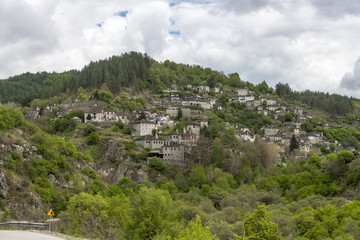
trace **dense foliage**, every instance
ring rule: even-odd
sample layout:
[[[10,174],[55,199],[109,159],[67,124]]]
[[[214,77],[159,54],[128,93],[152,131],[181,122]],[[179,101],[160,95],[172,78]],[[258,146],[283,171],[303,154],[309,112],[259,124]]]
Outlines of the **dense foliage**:
[[[354,105],[352,99],[346,96],[342,96],[338,94],[332,94],[320,92],[316,92],[308,90],[301,92],[294,91],[290,88],[289,84],[278,83],[275,87],[275,93],[279,96],[285,98],[289,100],[291,99],[308,105],[309,106],[320,109],[333,115],[345,115],[354,112]]]
[[[77,236],[98,239],[316,239],[359,239],[360,225],[359,220],[360,206],[358,190],[360,179],[360,160],[355,152],[342,149],[350,147],[360,150],[360,132],[357,126],[358,121],[351,98],[309,91],[301,92],[292,91],[287,84],[277,84],[275,91],[264,82],[257,85],[242,81],[236,72],[228,75],[195,65],[177,64],[168,60],[163,63],[157,62],[145,54],[132,52],[88,64],[80,71],[72,71],[61,73],[26,73],[0,82],[0,102],[19,102],[32,108],[39,108],[41,117],[35,120],[38,125],[26,122],[20,109],[0,107],[0,155],[2,163],[0,188],[7,181],[10,193],[5,199],[0,190],[0,217],[2,221],[13,219],[44,220],[43,211],[51,207],[61,220],[54,227],[57,231]],[[92,116],[74,108],[58,117],[58,108],[45,109],[51,104],[60,103],[96,101],[104,105],[104,109],[132,113],[136,110],[142,109],[136,119],[146,119],[145,111],[151,97],[157,102],[170,96],[168,88],[175,88],[179,97],[217,97],[217,103],[212,111],[204,111],[197,107],[190,108],[201,112],[209,125],[202,127],[196,148],[191,149],[186,167],[167,165],[158,157],[147,158],[150,149],[141,147],[129,136],[135,129],[119,120],[106,129],[96,123],[87,125],[78,120],[91,120]],[[304,155],[298,155],[301,142],[291,133],[287,147],[288,154],[280,158],[277,144],[259,139],[255,143],[238,141],[240,124],[244,124],[254,133],[263,134],[266,124],[272,124],[288,134],[290,127],[299,116],[288,111],[277,118],[245,107],[244,103],[228,102],[235,95],[234,88],[246,88],[253,92],[255,99],[266,96],[277,100],[281,104],[290,99],[292,106],[301,105],[326,111],[329,115],[342,115],[328,125],[327,118],[314,117],[302,122],[300,129],[308,133],[322,133],[327,143]],[[174,127],[163,127],[161,133],[153,130],[153,134],[165,139],[165,134],[186,128],[183,121],[198,119],[185,117],[185,111],[178,107]],[[188,84],[209,86],[211,90],[206,93],[197,90]],[[162,107],[152,106],[151,112],[157,112]],[[219,87],[220,91],[215,93],[215,87]],[[265,100],[261,106],[268,105]],[[116,173],[109,177],[111,171]]]

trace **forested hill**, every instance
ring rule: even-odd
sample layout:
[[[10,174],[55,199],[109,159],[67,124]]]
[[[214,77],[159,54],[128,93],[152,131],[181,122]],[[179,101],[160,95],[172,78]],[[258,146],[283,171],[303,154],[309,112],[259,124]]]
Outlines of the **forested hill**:
[[[62,93],[69,91],[73,93],[80,87],[90,90],[101,87],[105,83],[113,94],[117,94],[124,87],[129,87],[138,92],[149,88],[153,93],[161,93],[163,89],[169,87],[173,84],[180,86],[185,86],[188,84],[204,84],[212,87],[219,84],[226,86],[238,88],[247,88],[259,95],[264,93],[275,94],[287,100],[300,102],[327,112],[333,115],[345,115],[354,112],[354,99],[342,95],[309,91],[299,92],[293,91],[288,84],[284,84],[280,83],[276,85],[275,89],[269,88],[265,81],[257,85],[248,82],[241,81],[237,73],[231,74],[228,76],[213,70],[195,65],[191,66],[187,65],[174,63],[167,60],[163,63],[159,63],[145,54],[134,52],[125,53],[120,56],[114,56],[107,59],[89,63],[80,70],[73,70],[61,73],[51,73],[43,72],[34,74],[26,73],[0,81],[0,102],[4,103],[9,102],[17,102],[23,105],[28,105],[34,99],[39,99],[50,98],[54,96],[58,96]]]
[[[112,91],[117,92],[124,86],[134,87],[141,90],[141,82],[146,81],[150,65],[150,58],[145,54],[132,52],[118,56],[114,56],[108,59],[96,62],[92,62],[84,67],[81,71],[74,70],[61,73],[50,73],[44,72],[33,74],[27,73],[16,76],[0,82],[0,102],[18,102],[23,105],[27,105],[34,99],[38,98],[42,99],[60,95],[62,92],[71,91],[76,91],[80,86],[84,88],[99,88],[104,82],[108,85]]]

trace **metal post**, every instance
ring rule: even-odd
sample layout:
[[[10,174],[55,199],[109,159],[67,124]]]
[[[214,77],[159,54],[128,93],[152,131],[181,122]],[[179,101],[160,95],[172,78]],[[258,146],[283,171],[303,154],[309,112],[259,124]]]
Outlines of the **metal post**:
[[[49,231],[51,231],[51,214],[50,216],[50,220],[49,227]]]

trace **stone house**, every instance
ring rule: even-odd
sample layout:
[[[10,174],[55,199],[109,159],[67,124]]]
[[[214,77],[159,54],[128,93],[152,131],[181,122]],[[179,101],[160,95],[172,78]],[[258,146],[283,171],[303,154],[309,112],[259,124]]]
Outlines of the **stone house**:
[[[195,134],[190,132],[184,131],[179,131],[177,130],[172,133],[167,135],[166,138],[166,144],[170,143],[171,142],[175,142],[177,143],[186,145],[191,147],[196,146],[198,135]]]
[[[183,122],[183,123],[185,127],[185,129],[198,136],[200,135],[200,132],[201,124],[193,121],[186,121],[188,122]]]
[[[252,95],[247,95],[243,96],[239,96],[231,100],[234,102],[244,103],[255,100],[255,97]]]
[[[241,132],[239,136],[241,140],[246,141],[255,142],[256,138],[256,135],[254,134],[250,131],[243,131],[245,132]]]
[[[266,98],[262,98],[259,100],[263,103],[265,100],[266,102],[266,106],[275,106],[277,104],[276,100]]]
[[[153,129],[157,129],[157,126],[155,122],[153,122],[146,120],[139,120],[141,121],[137,121],[131,124],[135,130],[132,134],[134,136],[139,136],[152,135],[152,131]]]
[[[306,152],[310,152],[311,148],[311,145],[307,143],[300,143],[299,146],[300,151]]]
[[[125,125],[128,125],[129,123],[128,116],[125,114],[121,113],[117,113],[113,111],[106,111],[102,110],[101,112],[85,112],[84,117],[84,122],[87,123],[111,123],[109,124],[116,122],[120,119]],[[90,119],[88,119],[89,117],[90,114]]]
[[[254,100],[248,101],[245,103],[245,108],[249,109],[253,109],[261,105],[261,101],[258,99]]]
[[[198,92],[209,92],[210,91],[210,87],[205,85],[200,85],[195,87]]]
[[[237,131],[241,132],[240,133],[248,131],[250,131],[250,130],[247,126],[243,125],[239,125],[239,126],[234,127],[239,130]]]
[[[141,137],[140,137],[134,140],[135,142],[136,143],[144,147],[145,148],[150,148],[151,150],[156,149],[161,149],[165,144],[165,140],[161,139],[157,139],[159,138],[156,136],[155,137],[152,135],[146,135]]]
[[[279,129],[272,127],[265,127],[264,130],[264,134],[267,135],[276,135],[279,131]]]
[[[179,89],[177,85],[173,85],[169,88],[162,91],[165,93],[171,93],[178,92]]]
[[[269,111],[276,111],[279,107],[275,105],[269,105],[265,108]]]
[[[170,101],[173,103],[181,102],[179,101],[181,100],[178,94],[171,94],[170,97]]]
[[[153,114],[149,114],[148,119],[150,121],[155,122],[158,127],[163,126],[167,126],[169,121],[170,121],[170,120],[169,116],[157,113],[151,113]]]
[[[246,90],[248,89],[241,88],[239,89],[237,89],[237,95],[242,96],[244,96],[249,95],[250,91]]]
[[[201,117],[202,115],[200,110],[194,110],[187,107],[183,108],[182,109],[183,117],[187,118],[194,117]]]
[[[166,114],[170,116],[176,116],[178,113],[178,106],[169,106],[166,110]]]
[[[311,144],[316,144],[320,142],[321,140],[322,142],[323,133],[319,132],[321,133],[312,133],[308,135],[308,139]]]
[[[171,164],[175,165],[184,166],[186,165],[185,160],[186,158],[186,154],[190,151],[188,147],[183,144],[180,144],[176,142],[170,142],[166,145],[162,146],[161,151],[163,156],[163,160],[165,164]]]
[[[182,100],[181,104],[183,105],[181,106],[193,106],[200,107],[204,109],[211,109],[215,103],[215,101],[209,100],[205,100],[189,99],[185,99],[187,100]]]

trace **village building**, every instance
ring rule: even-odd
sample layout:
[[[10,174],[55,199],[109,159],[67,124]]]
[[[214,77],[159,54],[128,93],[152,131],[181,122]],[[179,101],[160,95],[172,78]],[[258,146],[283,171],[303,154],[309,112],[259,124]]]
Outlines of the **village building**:
[[[250,130],[247,126],[243,125],[237,125],[239,126],[235,126],[235,127],[240,133],[248,131],[250,131]]]
[[[198,85],[200,86],[196,86],[195,89],[199,92],[209,92],[210,91],[210,87],[205,85]]]
[[[251,109],[249,110],[254,109],[257,107],[261,105],[261,101],[258,99],[254,100],[247,101],[245,104],[245,108],[247,109]]]
[[[263,102],[266,101],[266,106],[275,106],[277,104],[276,100],[266,98],[262,98],[260,99],[261,103],[265,103]]]
[[[237,95],[242,96],[246,96],[250,94],[250,91],[246,90],[248,89],[241,88],[239,89],[237,89]]]
[[[152,135],[152,131],[153,129],[157,129],[157,124],[151,121],[145,120],[139,120],[141,121],[137,121],[133,123],[132,124],[132,125],[135,130],[132,134],[134,136],[139,136]]]
[[[255,97],[252,95],[246,95],[244,96],[238,96],[230,99],[232,100],[229,101],[234,102],[244,103],[255,100]]]
[[[185,130],[183,131],[179,131],[177,130],[172,133],[167,135],[166,138],[166,144],[170,143],[171,142],[177,142],[177,143],[186,145],[191,147],[196,146],[198,135],[195,134],[190,131],[189,132]]]
[[[176,116],[178,113],[178,107],[180,106],[169,106],[168,108],[167,106],[166,113],[167,115],[172,116]]]
[[[199,107],[205,109],[211,109],[215,103],[215,101],[213,100],[209,100],[191,99],[185,99],[181,101],[182,106],[192,106]]]
[[[186,165],[185,159],[187,154],[190,150],[190,147],[185,146],[184,144],[180,144],[176,142],[170,142],[166,145],[162,146],[161,151],[163,156],[163,160],[165,164],[171,164],[175,165],[184,166]]]
[[[306,152],[310,152],[311,148],[311,145],[307,143],[300,143],[299,146],[300,151]]]
[[[309,134],[307,138],[308,138],[309,142],[312,144],[316,144],[320,142],[321,140],[322,142],[323,133],[319,132],[321,133],[313,133]]]
[[[185,127],[185,129],[198,136],[200,135],[201,123],[198,123],[194,121],[186,121],[188,122],[183,122],[183,123]]]
[[[279,131],[279,129],[272,127],[266,127],[264,128],[263,128],[265,136],[266,135],[276,135]]]
[[[256,135],[254,134],[250,131],[245,131],[243,132],[242,132],[238,135],[237,135],[240,140],[246,141],[255,142],[256,138]]]
[[[171,87],[162,91],[165,93],[174,93],[178,92],[179,89],[177,85],[176,86],[175,84],[171,86]]]
[[[195,117],[200,118],[202,115],[200,110],[195,110],[188,107],[183,107],[182,109],[183,117],[188,118]]]
[[[170,100],[172,103],[176,103],[180,102],[181,99],[180,98],[178,94],[171,94],[170,96]]]
[[[115,122],[116,122],[120,119],[125,125],[128,125],[129,123],[128,116],[125,114],[121,113],[117,113],[113,111],[106,111],[102,110],[101,112],[85,112],[84,117],[84,122],[87,123],[98,123],[101,125],[110,125]]]
[[[161,139],[157,139],[159,138],[156,136],[150,135],[147,135],[137,138],[133,141],[136,141],[134,142],[144,147],[145,148],[150,148],[151,150],[156,149],[161,149],[165,144],[165,140]]]

